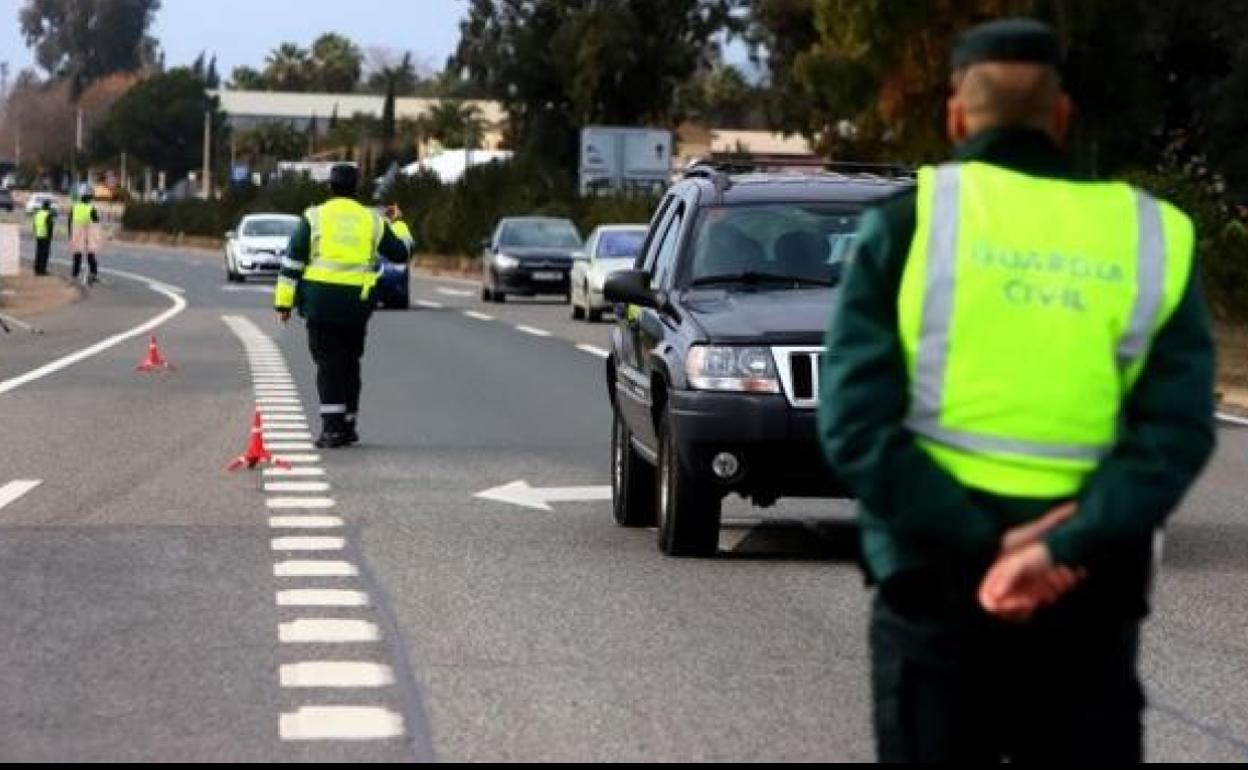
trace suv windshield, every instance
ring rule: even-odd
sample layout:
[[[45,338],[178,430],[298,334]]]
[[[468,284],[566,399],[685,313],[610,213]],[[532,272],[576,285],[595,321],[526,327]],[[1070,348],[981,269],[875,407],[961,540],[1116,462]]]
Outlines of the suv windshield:
[[[773,283],[779,286],[831,286],[839,281],[845,259],[852,244],[860,212],[810,203],[768,203],[715,207],[705,210],[698,225],[688,283],[693,286],[727,283]]]
[[[248,220],[244,225],[242,233],[245,236],[262,237],[277,236],[288,237],[293,234],[298,223],[298,219],[283,219],[260,219]]]
[[[582,245],[580,236],[570,221],[566,220],[533,220],[505,224],[500,237],[500,245],[514,247],[548,247],[573,249]]]
[[[600,237],[597,252],[597,256],[601,259],[634,259],[639,252],[646,235],[646,229],[615,231],[603,231]]]

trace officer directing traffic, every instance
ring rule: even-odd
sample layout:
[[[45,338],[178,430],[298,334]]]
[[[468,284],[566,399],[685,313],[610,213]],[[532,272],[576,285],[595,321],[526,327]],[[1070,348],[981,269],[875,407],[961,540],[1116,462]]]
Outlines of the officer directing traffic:
[[[51,201],[45,198],[31,220],[36,246],[34,266],[34,274],[38,276],[48,276],[48,265],[55,222],[55,215],[51,208]]]
[[[274,306],[282,323],[288,322],[292,309],[297,307],[307,324],[309,349],[316,364],[322,431],[315,445],[324,448],[343,447],[358,441],[357,422],[361,384],[359,363],[364,351],[367,324],[373,307],[371,292],[377,278],[376,255],[400,264],[408,260],[408,248],[395,236],[381,215],[354,200],[359,175],[354,165],[339,164],[332,167],[329,180],[332,196],[327,202],[307,209],[291,238],[287,256],[283,260],[275,291]]]
[[[961,35],[954,49],[947,129],[957,149],[955,162],[919,170],[917,185],[865,213],[827,338],[819,426],[825,454],[859,498],[863,556],[876,591],[870,622],[874,723],[879,759],[886,761],[1139,761],[1142,757],[1142,692],[1136,669],[1141,620],[1147,615],[1153,538],[1196,477],[1213,449],[1213,346],[1193,261],[1194,226],[1180,210],[1126,184],[1085,181],[1071,173],[1061,150],[1073,109],[1059,82],[1059,45],[1051,28],[1037,21],[1013,19],[984,24]]]

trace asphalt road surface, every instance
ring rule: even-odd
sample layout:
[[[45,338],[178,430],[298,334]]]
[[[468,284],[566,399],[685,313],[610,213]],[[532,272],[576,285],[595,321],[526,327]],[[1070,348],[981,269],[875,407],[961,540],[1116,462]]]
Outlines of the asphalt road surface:
[[[718,560],[670,560],[657,553],[652,532],[617,529],[602,494],[608,479],[609,413],[602,380],[608,325],[571,322],[566,305],[524,300],[484,306],[475,285],[449,280],[414,279],[412,311],[378,313],[370,329],[359,447],[330,454],[310,449],[316,402],[303,329],[277,325],[268,309],[270,284],[227,285],[216,254],[117,245],[103,258],[108,280],[80,302],[38,319],[46,334],[0,336],[0,760],[346,761],[475,760],[871,760],[865,636],[867,594],[855,563],[848,502],[790,501],[766,512],[731,503]],[[1169,531],[1144,653],[1150,760],[1248,760],[1248,433],[1228,423],[1217,458]],[[268,441],[293,462],[290,471],[226,473],[225,464],[242,450],[256,401],[265,409]],[[162,350],[177,370],[138,374],[153,318]]]

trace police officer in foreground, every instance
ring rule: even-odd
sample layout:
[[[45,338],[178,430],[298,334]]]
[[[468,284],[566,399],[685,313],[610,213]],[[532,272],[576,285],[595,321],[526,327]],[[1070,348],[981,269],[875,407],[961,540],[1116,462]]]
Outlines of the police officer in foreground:
[[[1078,180],[1060,150],[1073,109],[1059,82],[1059,45],[1049,26],[1018,18],[985,24],[962,34],[955,47],[947,129],[957,149],[954,163],[921,169],[916,187],[865,213],[827,339],[819,417],[824,452],[860,499],[863,557],[876,591],[869,631],[877,752],[883,761],[1137,761],[1141,759],[1143,695],[1136,670],[1141,621],[1147,614],[1153,538],[1193,482],[1213,449],[1213,345],[1193,262],[1193,224],[1180,210],[1128,185]]]
[[[360,360],[364,351],[366,331],[373,305],[370,294],[377,279],[377,254],[392,262],[405,263],[409,253],[380,214],[353,199],[359,179],[355,165],[339,164],[332,167],[329,181],[332,197],[323,204],[308,208],[291,238],[287,256],[283,261],[275,292],[274,306],[282,323],[287,322],[295,306],[306,320],[310,352],[317,366],[317,382],[323,430],[315,444],[322,448],[338,448],[358,442],[356,426],[360,393]]]
[[[55,222],[55,215],[51,209],[51,201],[45,198],[40,207],[34,214],[32,224],[36,247],[35,251],[34,272],[36,276],[48,276],[48,263],[50,255],[51,243]]]

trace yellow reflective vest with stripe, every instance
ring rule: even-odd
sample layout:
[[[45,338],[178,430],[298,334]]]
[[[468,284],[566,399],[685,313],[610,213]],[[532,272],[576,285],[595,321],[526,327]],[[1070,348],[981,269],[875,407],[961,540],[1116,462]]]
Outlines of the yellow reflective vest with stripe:
[[[410,253],[414,246],[414,240],[411,231],[406,222],[400,219],[397,219],[390,223],[391,229],[394,233],[404,244]]]
[[[297,266],[302,269],[301,281],[339,286],[358,287],[360,300],[367,300],[377,279],[376,252],[385,231],[385,223],[377,212],[349,198],[334,198],[319,206],[310,208],[303,214],[310,228],[310,250],[308,264]],[[279,276],[274,302],[276,307],[288,309],[294,306],[298,280],[283,274]]]
[[[92,221],[92,216],[94,209],[92,204],[81,201],[73,204],[71,211],[71,216],[70,221],[73,226],[89,225]]]
[[[968,162],[921,169],[917,184],[917,228],[898,294],[899,330],[911,388],[907,427],[917,435],[920,447],[966,487],[1019,497],[1058,498],[1076,493],[1115,441],[1120,409],[1141,371],[1153,337],[1178,304],[1192,268],[1193,226],[1181,211],[1125,184],[1066,181],[1032,176],[988,164]]]
[[[45,239],[51,237],[51,212],[45,209],[40,209],[35,212],[33,219],[33,230],[34,236],[38,239]]]

